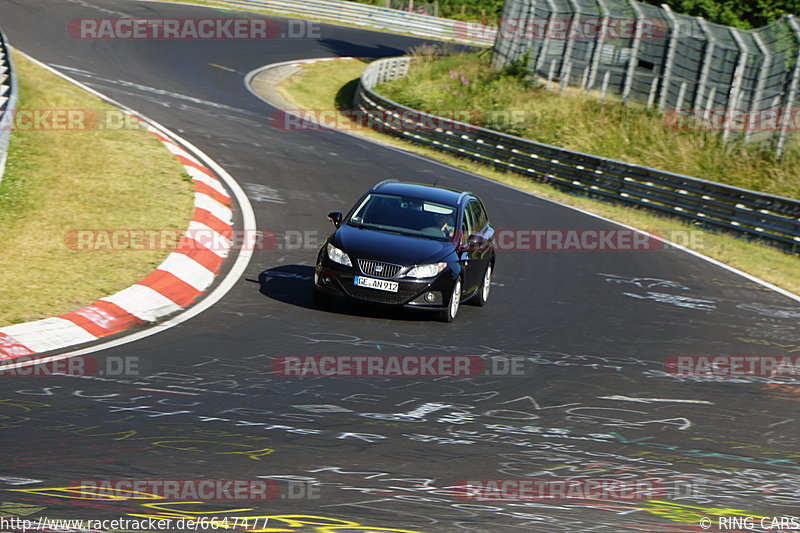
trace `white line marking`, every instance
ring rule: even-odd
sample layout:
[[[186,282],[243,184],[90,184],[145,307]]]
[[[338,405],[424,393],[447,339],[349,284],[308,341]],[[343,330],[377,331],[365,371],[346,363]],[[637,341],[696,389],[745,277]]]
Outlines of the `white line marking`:
[[[199,105],[239,112],[247,112],[242,109],[198,98],[183,94],[152,87],[123,80],[114,80],[98,76],[97,74],[68,67],[60,66],[60,68],[73,71],[78,75],[91,78],[93,82],[104,82],[113,86],[119,86],[134,89],[143,92],[154,94],[161,96],[189,102]]]
[[[713,405],[714,403],[709,401],[701,400],[673,399],[651,398],[639,398],[617,395],[613,396],[598,397],[600,399],[626,401],[640,403],[681,403],[704,404]]]
[[[153,392],[168,394],[178,395],[191,396],[196,396],[199,394],[194,393],[175,391],[171,391],[159,389],[145,388],[137,388],[138,391]]]

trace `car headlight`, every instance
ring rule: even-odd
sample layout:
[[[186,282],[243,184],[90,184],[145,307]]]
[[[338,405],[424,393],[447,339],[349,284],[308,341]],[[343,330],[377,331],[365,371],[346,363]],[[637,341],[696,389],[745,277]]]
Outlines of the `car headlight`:
[[[435,276],[441,272],[448,264],[444,262],[439,262],[439,263],[420,265],[416,266],[406,273],[404,277],[421,278],[427,278]]]
[[[329,243],[328,242],[327,249],[327,253],[330,260],[337,263],[350,267],[352,267],[352,263],[349,257],[346,253]]]

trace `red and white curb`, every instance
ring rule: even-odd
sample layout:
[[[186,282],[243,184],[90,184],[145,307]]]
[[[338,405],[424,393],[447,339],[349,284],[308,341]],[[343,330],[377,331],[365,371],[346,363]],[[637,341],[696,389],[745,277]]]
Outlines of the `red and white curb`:
[[[231,247],[233,216],[230,196],[214,173],[186,150],[155,127],[145,123],[146,130],[156,136],[172,154],[176,156],[191,177],[194,188],[194,213],[188,229],[173,252],[154,271],[132,286],[75,311],[55,317],[0,328],[0,361],[26,356],[88,342],[137,326],[147,324],[187,307],[211,285]],[[203,235],[202,243],[192,236]],[[204,245],[210,241],[215,245],[211,248]]]

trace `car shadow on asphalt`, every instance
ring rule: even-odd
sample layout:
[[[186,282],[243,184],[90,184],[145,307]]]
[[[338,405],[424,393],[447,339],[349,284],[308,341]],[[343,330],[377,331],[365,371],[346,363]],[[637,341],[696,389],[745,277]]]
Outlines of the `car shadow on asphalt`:
[[[312,287],[314,272],[314,266],[291,264],[268,269],[260,273],[257,280],[247,278],[247,281],[259,284],[261,294],[274,300],[296,306],[316,311],[359,317],[414,321],[435,321],[437,317],[435,312],[418,311],[411,309],[376,306],[365,303],[355,302],[339,299],[328,309],[322,310],[316,308],[312,301]]]

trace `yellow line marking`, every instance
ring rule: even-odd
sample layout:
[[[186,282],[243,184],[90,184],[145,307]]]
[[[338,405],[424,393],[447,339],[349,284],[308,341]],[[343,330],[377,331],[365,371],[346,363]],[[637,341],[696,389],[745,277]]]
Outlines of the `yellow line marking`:
[[[224,70],[230,72],[236,72],[236,70],[231,68],[220,65],[213,63],[209,63],[210,66]]]

